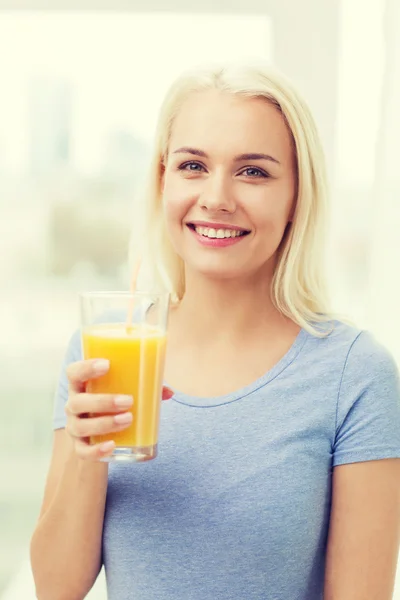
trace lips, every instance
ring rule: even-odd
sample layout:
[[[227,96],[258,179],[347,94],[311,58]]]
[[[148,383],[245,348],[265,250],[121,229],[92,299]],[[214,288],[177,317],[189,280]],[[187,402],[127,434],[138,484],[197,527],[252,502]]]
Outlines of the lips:
[[[249,230],[242,228],[238,226],[218,223],[198,222],[191,223],[187,223],[188,228],[194,231],[200,236],[211,239],[225,239],[242,237],[248,234]]]
[[[212,223],[213,227],[198,224],[199,223],[187,223],[188,230],[191,231],[197,242],[204,246],[211,248],[222,248],[234,245],[241,242],[250,232],[235,226],[235,227],[219,224],[217,225]]]

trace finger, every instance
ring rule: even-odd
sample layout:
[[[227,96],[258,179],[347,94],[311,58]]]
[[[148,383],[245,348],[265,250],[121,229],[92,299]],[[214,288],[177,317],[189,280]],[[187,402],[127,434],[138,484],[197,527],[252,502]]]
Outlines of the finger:
[[[85,360],[72,363],[67,367],[66,372],[70,384],[71,390],[80,391],[84,383],[92,379],[104,375],[109,369],[110,364],[108,360],[104,359],[93,359],[89,360]]]
[[[78,438],[75,442],[75,450],[77,454],[81,459],[88,460],[98,460],[105,457],[110,456],[115,448],[115,442],[111,441],[106,442],[99,444],[94,444],[92,445]]]
[[[133,404],[133,397],[126,395],[98,394],[81,393],[71,395],[65,407],[66,412],[73,415],[79,415],[85,413],[89,413],[93,414],[100,413],[116,413],[124,411],[131,407]]]
[[[172,398],[174,394],[174,392],[168,387],[164,386],[162,392],[162,400],[168,400]]]
[[[84,438],[98,435],[102,435],[120,431],[125,429],[131,425],[133,418],[132,413],[126,412],[111,416],[92,417],[86,418],[72,417],[67,420],[67,429],[70,435],[77,438]]]

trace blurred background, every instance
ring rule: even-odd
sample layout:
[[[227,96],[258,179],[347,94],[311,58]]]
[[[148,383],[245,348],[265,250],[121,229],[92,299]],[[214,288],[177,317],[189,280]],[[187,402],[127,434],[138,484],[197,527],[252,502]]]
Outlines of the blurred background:
[[[362,327],[369,327],[400,361],[399,273],[400,253],[400,170],[398,166],[400,125],[400,4],[395,0],[229,0],[221,1],[164,0],[82,0],[78,2],[0,1],[0,311],[3,331],[0,341],[0,448],[1,487],[0,492],[0,600],[28,600],[35,598],[27,561],[29,540],[39,510],[52,439],[51,419],[54,390],[66,344],[77,325],[77,292],[85,289],[125,289],[128,285],[127,251],[130,233],[140,214],[140,188],[149,156],[158,107],[171,80],[185,68],[210,60],[264,58],[287,74],[306,97],[314,113],[325,147],[332,192],[329,249],[329,276],[335,306]],[[94,599],[106,598],[102,577],[89,596]]]

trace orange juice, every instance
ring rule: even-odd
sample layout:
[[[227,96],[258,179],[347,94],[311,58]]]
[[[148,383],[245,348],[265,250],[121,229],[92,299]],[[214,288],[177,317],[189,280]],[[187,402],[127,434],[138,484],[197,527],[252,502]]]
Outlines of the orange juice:
[[[133,405],[131,409],[133,420],[130,426],[122,431],[93,437],[90,442],[97,443],[111,440],[115,441],[117,447],[149,447],[157,445],[166,343],[166,334],[159,329],[146,324],[130,325],[118,324],[103,324],[84,327],[82,334],[84,359],[102,358],[110,360],[110,368],[107,374],[89,382],[86,389],[90,393],[125,394],[133,396]]]

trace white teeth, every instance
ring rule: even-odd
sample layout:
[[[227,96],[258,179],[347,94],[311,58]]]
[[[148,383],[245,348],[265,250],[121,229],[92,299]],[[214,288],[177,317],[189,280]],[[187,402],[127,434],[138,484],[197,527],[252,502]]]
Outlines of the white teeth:
[[[199,234],[206,237],[216,239],[232,238],[240,236],[243,233],[239,230],[219,229],[210,228],[199,226],[195,226],[195,231]]]

